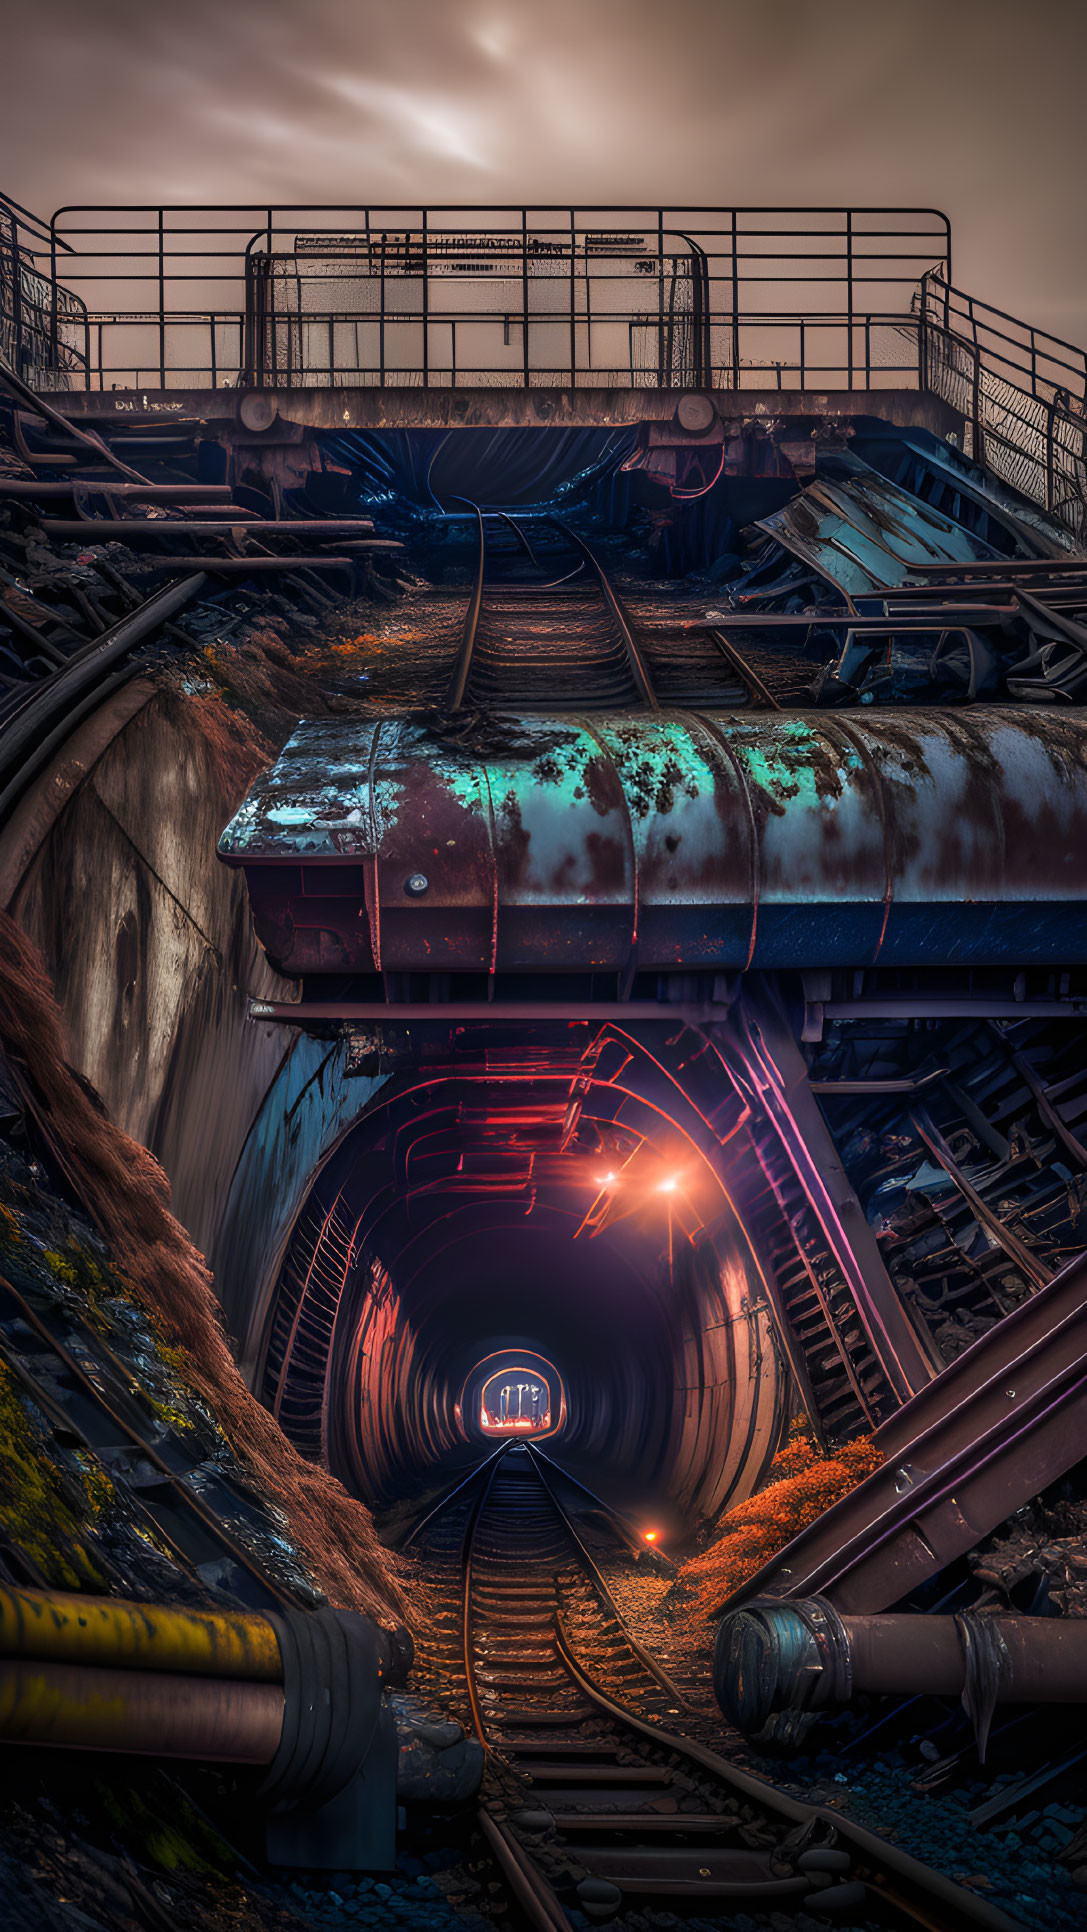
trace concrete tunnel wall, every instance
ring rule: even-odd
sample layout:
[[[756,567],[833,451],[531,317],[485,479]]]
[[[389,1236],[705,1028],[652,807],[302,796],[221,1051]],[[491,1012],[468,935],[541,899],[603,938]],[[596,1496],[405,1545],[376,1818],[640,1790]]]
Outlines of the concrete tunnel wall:
[[[316,1179],[384,1088],[382,1080],[346,1073],[344,1046],[247,1020],[248,999],[289,997],[293,987],[273,973],[253,938],[243,882],[215,861],[216,840],[250,781],[252,763],[231,764],[208,739],[199,705],[136,680],[79,729],[0,835],[0,896],[46,958],[66,1021],[72,1064],[100,1091],[113,1118],[159,1158],[171,1182],[175,1213],[208,1257],[244,1374],[257,1387],[277,1283]],[[584,1316],[594,1289],[584,1282],[580,1345],[572,1345],[560,1310],[504,1317],[497,1340],[518,1339],[558,1359],[572,1415],[562,1451],[636,1486],[662,1465],[676,1517],[716,1509],[731,1485],[748,1491],[777,1442],[785,1391],[764,1315],[752,1322],[739,1310],[759,1293],[725,1241],[716,1286],[680,1284],[666,1300],[642,1275],[655,1261],[610,1260],[633,1303],[615,1304],[610,1322]],[[463,1378],[485,1352],[499,1322],[492,1291],[469,1280],[482,1255],[487,1275],[489,1234],[481,1227],[465,1235],[444,1270],[434,1261],[406,1276],[381,1346],[359,1349],[341,1397],[376,1419],[370,1436],[337,1413],[323,1454],[367,1498],[431,1479],[441,1454],[467,1452],[454,1412]],[[530,1239],[541,1255],[568,1255],[568,1236],[550,1238],[541,1224]],[[730,1376],[737,1388],[762,1387],[737,1429]],[[632,1304],[642,1311],[645,1331],[636,1339],[621,1314]],[[752,1338],[737,1357],[729,1335],[737,1327]]]

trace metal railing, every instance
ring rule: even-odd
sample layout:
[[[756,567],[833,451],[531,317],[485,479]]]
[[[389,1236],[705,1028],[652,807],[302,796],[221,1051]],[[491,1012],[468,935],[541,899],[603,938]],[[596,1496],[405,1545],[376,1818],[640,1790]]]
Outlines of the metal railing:
[[[37,387],[67,388],[73,377],[84,387],[88,371],[78,349],[87,336],[85,307],[72,292],[58,284],[54,266],[59,253],[68,253],[64,244],[58,244],[49,227],[11,198],[0,195],[0,354],[19,377]]]
[[[918,298],[920,383],[964,415],[967,453],[1022,494],[1052,513],[1078,538],[1087,537],[1087,352],[954,289],[945,275],[934,271],[923,277]]]
[[[574,207],[65,207],[47,224],[0,197],[0,352],[34,387],[138,392],[226,388],[642,388],[930,390],[963,414],[968,452],[1080,536],[1087,534],[1085,447],[1087,359],[1082,351],[957,291],[951,278],[951,234],[946,216],[927,209]]]
[[[53,217],[43,271],[58,289],[60,274],[86,307],[82,329],[58,312],[58,330],[88,389],[338,386],[662,387],[895,386],[917,383],[916,285],[933,263],[950,264],[950,224],[938,211],[904,209],[502,208],[174,207],[67,207]]]

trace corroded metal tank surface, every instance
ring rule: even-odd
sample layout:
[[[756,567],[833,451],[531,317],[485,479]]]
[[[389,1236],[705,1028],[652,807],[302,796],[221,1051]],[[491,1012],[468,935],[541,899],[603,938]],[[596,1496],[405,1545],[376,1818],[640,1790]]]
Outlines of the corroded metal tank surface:
[[[420,718],[303,721],[271,770],[258,780],[220,840],[220,856],[246,870],[258,937],[282,972],[729,969],[760,967],[1082,962],[1087,960],[1087,719],[1045,708],[973,708],[956,711],[717,713],[490,719],[468,742],[452,743]]]

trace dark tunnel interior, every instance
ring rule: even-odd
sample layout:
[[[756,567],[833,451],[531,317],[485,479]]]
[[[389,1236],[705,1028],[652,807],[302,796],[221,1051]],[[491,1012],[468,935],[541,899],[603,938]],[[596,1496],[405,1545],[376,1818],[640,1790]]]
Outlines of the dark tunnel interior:
[[[479,1365],[536,1361],[562,1392],[552,1417],[564,1462],[609,1498],[673,1534],[704,1520],[753,1485],[780,1435],[784,1386],[759,1306],[759,1266],[728,1194],[726,1158],[696,1138],[691,1097],[635,1042],[601,1042],[592,1080],[574,1091],[579,1064],[569,1052],[530,1046],[511,1029],[506,1052],[392,1081],[323,1166],[297,1219],[265,1316],[263,1395],[294,1443],[379,1506],[424,1494],[479,1458]]]

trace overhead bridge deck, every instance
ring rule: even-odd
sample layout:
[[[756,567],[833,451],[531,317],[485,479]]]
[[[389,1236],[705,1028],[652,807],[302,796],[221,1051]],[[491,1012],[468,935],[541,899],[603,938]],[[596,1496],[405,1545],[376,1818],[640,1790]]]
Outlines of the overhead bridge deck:
[[[761,424],[786,443],[810,438],[812,424],[872,416],[953,437],[996,474],[1079,532],[1083,519],[1085,357],[1083,352],[959,291],[953,283],[951,225],[938,210],[902,208],[520,207],[64,207],[46,223],[0,197],[0,229],[13,271],[7,342],[11,367],[35,389],[53,391],[63,414],[113,425],[200,424],[226,440],[303,438],[307,431],[639,425],[642,434],[725,443],[721,467],[743,474],[751,452],[726,449],[730,438]]]

